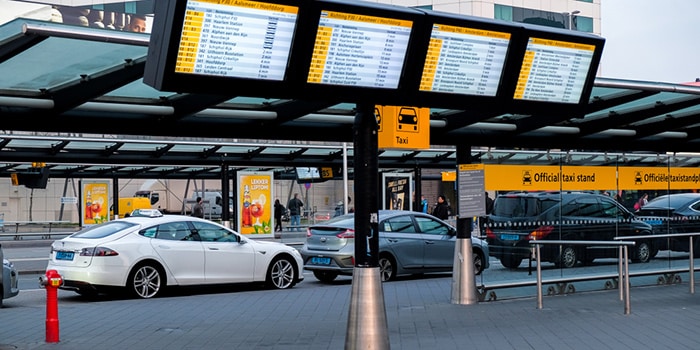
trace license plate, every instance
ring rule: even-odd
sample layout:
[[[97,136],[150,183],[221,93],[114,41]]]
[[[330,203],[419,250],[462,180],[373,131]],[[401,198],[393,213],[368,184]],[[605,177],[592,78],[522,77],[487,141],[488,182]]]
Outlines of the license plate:
[[[311,258],[311,262],[312,264],[323,265],[330,265],[331,261],[331,259],[326,257],[313,257]]]
[[[661,220],[643,220],[647,223],[653,226],[658,226],[663,224],[663,221]]]
[[[519,240],[520,236],[516,234],[501,234],[500,237],[501,240],[508,240],[512,241],[515,240]]]
[[[74,256],[74,252],[58,251],[56,253],[56,260],[73,260]]]

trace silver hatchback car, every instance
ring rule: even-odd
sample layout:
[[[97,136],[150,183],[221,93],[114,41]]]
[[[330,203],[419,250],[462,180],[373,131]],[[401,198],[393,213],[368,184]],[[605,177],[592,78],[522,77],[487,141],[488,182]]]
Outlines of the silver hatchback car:
[[[18,281],[19,276],[17,270],[11,262],[5,259],[3,253],[1,245],[0,248],[0,260],[3,263],[2,268],[2,274],[0,274],[0,306],[1,308],[3,299],[7,299],[18,295],[19,292]]]
[[[419,212],[386,210],[379,210],[379,266],[382,281],[391,281],[399,275],[452,271],[456,238],[456,229],[445,222],[433,216]],[[349,214],[334,218],[321,224],[310,226],[307,230],[307,238],[301,252],[304,263],[304,269],[312,271],[317,279],[323,282],[333,281],[338,275],[352,275],[354,267],[354,214]],[[475,274],[480,274],[488,265],[489,252],[487,242],[472,236],[472,242]]]

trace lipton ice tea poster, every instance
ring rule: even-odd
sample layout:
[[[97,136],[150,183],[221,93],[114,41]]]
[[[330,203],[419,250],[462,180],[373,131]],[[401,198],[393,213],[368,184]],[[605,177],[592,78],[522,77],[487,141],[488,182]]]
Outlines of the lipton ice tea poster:
[[[108,182],[88,182],[84,181],[82,184],[82,196],[81,200],[82,208],[82,224],[87,225],[98,224],[109,220],[109,189],[110,187]]]
[[[239,212],[238,219],[239,232],[243,234],[272,234],[272,230],[274,226],[273,203],[273,188],[272,184],[273,176],[273,172],[240,172],[238,175],[237,196]]]

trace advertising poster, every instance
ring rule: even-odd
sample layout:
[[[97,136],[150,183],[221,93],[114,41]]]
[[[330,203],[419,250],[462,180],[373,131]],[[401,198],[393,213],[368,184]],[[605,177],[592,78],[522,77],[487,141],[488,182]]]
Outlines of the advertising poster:
[[[412,190],[411,192],[412,174],[407,174],[388,173],[383,174],[384,192],[383,209],[394,210],[412,210]]]
[[[92,182],[84,181],[81,183],[82,189],[82,196],[81,200],[82,208],[82,225],[92,225],[101,223],[109,220],[109,201],[110,195],[109,191],[110,187],[110,182],[98,181]]]
[[[272,234],[274,225],[273,204],[273,185],[272,187],[273,176],[273,172],[239,172],[237,184],[238,206],[241,212],[238,216],[238,222],[239,232],[243,234]]]

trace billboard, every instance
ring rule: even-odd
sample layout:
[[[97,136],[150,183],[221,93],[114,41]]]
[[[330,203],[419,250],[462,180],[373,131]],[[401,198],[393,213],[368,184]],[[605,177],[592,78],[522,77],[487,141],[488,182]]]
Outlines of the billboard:
[[[238,208],[240,208],[240,215],[238,215],[238,222],[239,232],[243,234],[272,234],[274,226],[273,203],[273,172],[239,172],[237,175]]]
[[[92,225],[109,221],[109,209],[110,189],[111,187],[110,182],[102,181],[81,181],[81,206],[82,210],[81,221],[81,226]]]

